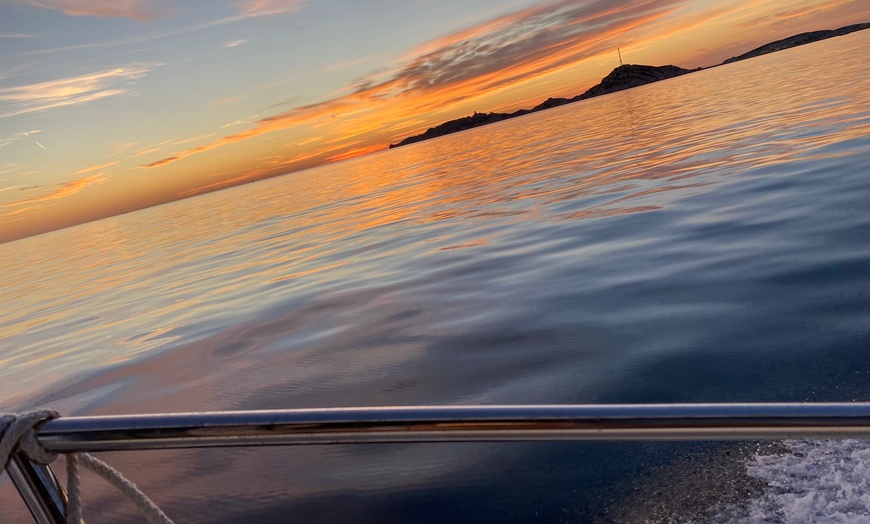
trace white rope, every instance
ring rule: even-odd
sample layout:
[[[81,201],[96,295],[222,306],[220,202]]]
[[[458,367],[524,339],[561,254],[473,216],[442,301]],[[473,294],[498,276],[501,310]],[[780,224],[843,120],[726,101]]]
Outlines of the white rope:
[[[137,506],[150,524],[172,524],[171,520],[139,489],[116,470],[87,453],[68,453],[67,458],[67,484],[68,498],[66,519],[68,523],[78,524],[82,523],[82,507],[79,472],[79,464],[92,471],[114,486]],[[41,423],[59,416],[55,410],[41,410],[19,415],[11,414],[0,415],[0,462],[5,470],[12,455],[16,450],[22,451],[30,460],[43,464],[51,464],[58,454],[45,449],[36,438],[35,427]]]
[[[11,414],[0,415],[0,463],[5,469],[13,453],[17,448],[24,452],[30,459],[43,464],[49,464],[55,459],[57,455],[44,449],[38,442],[35,437],[34,427],[42,422],[58,417],[58,413],[53,410],[42,410],[19,415]]]

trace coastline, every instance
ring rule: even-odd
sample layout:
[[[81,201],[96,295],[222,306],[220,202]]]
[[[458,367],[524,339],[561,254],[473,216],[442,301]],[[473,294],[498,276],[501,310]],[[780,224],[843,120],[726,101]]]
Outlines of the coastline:
[[[475,112],[471,115],[447,121],[432,127],[421,133],[407,137],[396,143],[388,145],[390,149],[474,128],[579,101],[636,87],[663,80],[784,50],[863,30],[870,29],[870,22],[846,26],[832,30],[823,30],[797,34],[762,45],[746,53],[727,59],[720,64],[692,69],[685,69],[674,65],[656,66],[632,64],[621,65],[613,70],[598,83],[581,94],[571,98],[550,98],[530,109],[521,109],[512,113],[482,112]]]

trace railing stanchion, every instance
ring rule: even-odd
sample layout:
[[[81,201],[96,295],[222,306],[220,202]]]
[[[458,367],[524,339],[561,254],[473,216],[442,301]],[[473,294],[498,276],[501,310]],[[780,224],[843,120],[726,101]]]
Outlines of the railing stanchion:
[[[19,452],[14,454],[10,460],[6,470],[12,481],[35,520],[39,524],[66,524],[66,493],[50,466],[36,463],[31,461]]]

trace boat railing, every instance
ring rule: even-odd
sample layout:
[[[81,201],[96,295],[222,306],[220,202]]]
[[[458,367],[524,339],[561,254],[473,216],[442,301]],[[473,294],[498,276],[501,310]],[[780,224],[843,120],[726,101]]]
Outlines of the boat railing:
[[[35,435],[41,446],[52,452],[62,453],[241,446],[389,443],[545,441],[705,440],[820,439],[870,438],[870,403],[733,403],[727,404],[563,405],[525,405],[374,407],[106,416],[62,417],[45,422],[38,427]],[[66,495],[50,466],[31,461],[19,451],[5,467],[38,523],[65,523]]]

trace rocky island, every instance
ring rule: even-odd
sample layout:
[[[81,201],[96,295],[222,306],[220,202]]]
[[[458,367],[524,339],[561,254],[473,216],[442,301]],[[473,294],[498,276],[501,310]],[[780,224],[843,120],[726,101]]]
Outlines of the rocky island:
[[[581,94],[571,98],[550,98],[531,109],[521,109],[512,113],[482,113],[476,112],[472,115],[448,121],[431,128],[420,134],[408,137],[388,147],[393,148],[489,124],[558,106],[639,86],[682,75],[703,69],[699,68],[690,70],[671,65],[661,66],[638,65],[626,64],[616,68],[596,85]],[[843,27],[835,30],[827,30],[804,33],[766,44],[744,54],[725,60],[722,65],[838,36],[870,28],[870,23],[861,23]]]
[[[780,40],[766,44],[744,54],[724,60],[723,64],[726,64],[759,56],[819,41],[838,36],[842,36],[857,31],[864,30],[870,28],[870,23],[863,23],[843,27],[835,30],[825,30],[803,33]]]
[[[531,109],[523,109],[510,113],[480,113],[476,112],[472,115],[445,122],[437,126],[427,129],[424,133],[406,138],[395,144],[390,144],[390,148],[397,147],[473,128],[578,101],[686,74],[694,71],[671,65],[663,66],[634,65],[626,64],[618,67],[605,77],[600,83],[583,93],[572,98],[550,98]]]

